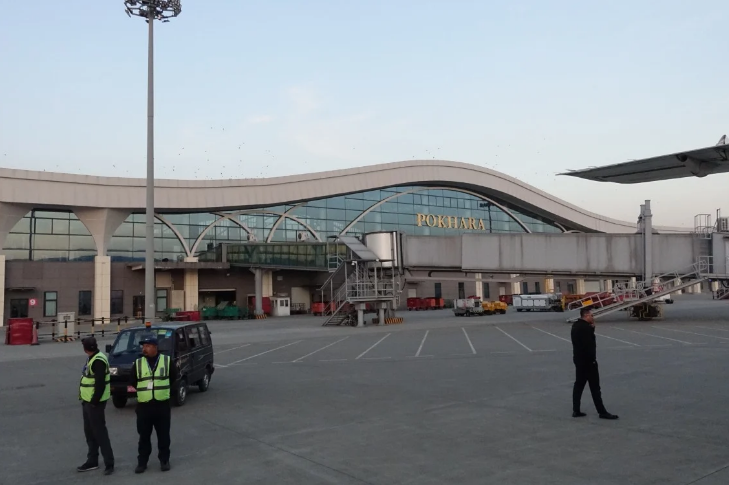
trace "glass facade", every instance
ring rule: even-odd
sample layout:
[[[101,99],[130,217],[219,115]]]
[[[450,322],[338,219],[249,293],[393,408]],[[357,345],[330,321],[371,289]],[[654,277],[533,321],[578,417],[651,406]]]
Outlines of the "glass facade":
[[[324,242],[329,237],[345,233],[355,235],[379,231],[397,231],[411,235],[456,235],[466,233],[525,233],[524,225],[535,233],[559,233],[563,230],[555,223],[503,202],[487,198],[466,190],[409,186],[400,186],[308,201],[303,203],[220,213],[160,214],[155,224],[155,257],[159,260],[180,260],[189,255],[200,255],[223,243],[237,244],[249,242],[291,243],[303,240]],[[94,240],[82,222],[71,212],[32,211],[12,229],[3,247],[8,260],[69,261],[92,260],[96,253]],[[143,261],[145,249],[145,214],[132,214],[118,228],[111,240],[108,251],[113,261]],[[288,252],[286,257],[297,262],[302,256],[308,260],[316,255],[300,255],[297,248],[295,253]],[[264,258],[264,250],[256,249],[256,253],[239,257]]]
[[[6,238],[3,249],[8,260],[67,261],[91,261],[96,255],[96,246],[93,238],[83,223],[72,212],[34,210],[30,212],[19,222],[15,225]]]

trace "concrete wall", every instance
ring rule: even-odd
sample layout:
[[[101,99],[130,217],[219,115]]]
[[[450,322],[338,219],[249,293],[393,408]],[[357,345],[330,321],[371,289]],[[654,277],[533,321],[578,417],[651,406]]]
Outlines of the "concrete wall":
[[[29,317],[41,321],[52,320],[43,316],[43,300],[45,291],[56,291],[58,295],[58,312],[78,312],[78,303],[79,291],[94,291],[94,262],[44,262],[10,261],[5,264],[7,288],[34,288],[28,291],[5,291],[4,312],[6,319],[10,316],[10,299],[37,299],[37,306],[29,308]],[[235,289],[240,304],[246,301],[247,295],[254,293],[254,276],[248,269],[232,268],[228,270],[199,270],[199,291],[213,289]],[[113,314],[112,318],[123,316],[133,316],[133,297],[144,293],[144,271],[131,271],[126,263],[112,263],[110,285],[111,291],[118,290],[123,291],[123,314]],[[329,273],[297,271],[275,271],[271,275],[273,295],[292,294],[292,287],[307,288],[313,296]],[[184,290],[184,270],[157,271],[159,282],[170,291],[167,302],[171,303],[172,291]]]
[[[59,262],[24,262],[8,261],[6,265],[6,286],[8,290],[25,287],[34,289],[27,291],[7,291],[5,297],[5,317],[10,318],[10,305],[12,299],[36,299],[38,304],[34,307],[29,307],[29,317],[40,321],[51,320],[52,317],[43,317],[44,299],[44,292],[57,291],[57,312],[78,312],[79,291],[94,291],[94,262],[86,262],[67,263]]]

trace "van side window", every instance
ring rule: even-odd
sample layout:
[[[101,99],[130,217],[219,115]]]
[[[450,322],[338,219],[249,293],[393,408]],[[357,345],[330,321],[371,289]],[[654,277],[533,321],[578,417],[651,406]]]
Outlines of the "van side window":
[[[197,326],[192,326],[186,328],[190,346],[190,349],[193,350],[200,346],[201,346],[201,342],[200,337],[199,330]]]
[[[184,333],[182,329],[176,329],[175,336],[176,348],[178,352],[184,352],[188,350],[188,345]]]
[[[207,328],[203,325],[202,324],[199,328],[202,345],[206,346],[210,345],[210,339],[209,334]]]

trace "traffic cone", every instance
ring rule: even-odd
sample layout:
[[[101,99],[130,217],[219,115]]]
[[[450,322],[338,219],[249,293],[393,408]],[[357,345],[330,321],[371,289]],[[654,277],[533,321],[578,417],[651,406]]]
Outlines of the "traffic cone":
[[[31,346],[35,346],[39,345],[37,326],[38,325],[33,325],[32,339]]]

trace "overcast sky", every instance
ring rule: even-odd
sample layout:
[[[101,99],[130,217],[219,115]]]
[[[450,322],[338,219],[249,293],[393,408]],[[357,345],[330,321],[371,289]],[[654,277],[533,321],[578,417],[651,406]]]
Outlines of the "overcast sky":
[[[555,176],[559,172],[713,145],[729,130],[729,76],[726,2],[717,0],[594,1],[370,0],[365,2],[325,1],[183,0],[183,15],[167,24],[156,24],[156,177],[197,179],[267,177],[415,159],[441,159],[465,162],[496,169],[590,210],[619,219],[635,221],[643,199],[652,199],[656,224],[692,226],[694,214],[729,208],[728,174],[631,186],[597,183]],[[125,16],[122,0],[77,0],[30,2],[0,0],[0,167],[119,176],[144,177],[146,149],[146,23]]]

